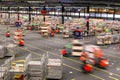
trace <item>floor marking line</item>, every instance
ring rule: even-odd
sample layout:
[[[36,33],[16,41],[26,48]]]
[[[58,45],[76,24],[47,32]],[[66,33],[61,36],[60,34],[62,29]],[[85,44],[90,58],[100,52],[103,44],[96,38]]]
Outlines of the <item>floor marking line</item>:
[[[78,71],[81,72],[83,71],[81,70],[80,70],[71,66],[64,64],[63,65],[73,69]],[[92,76],[101,80],[106,80],[102,78],[92,74],[87,74],[91,76]]]
[[[120,80],[111,76],[107,76],[110,78],[114,80]]]

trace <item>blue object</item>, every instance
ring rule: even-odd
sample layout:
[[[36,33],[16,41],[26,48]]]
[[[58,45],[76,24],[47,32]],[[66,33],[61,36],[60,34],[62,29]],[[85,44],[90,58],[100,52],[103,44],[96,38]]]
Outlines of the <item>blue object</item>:
[[[17,27],[21,27],[22,23],[20,22],[16,22],[15,25]]]
[[[80,39],[84,36],[82,36],[82,32],[78,31],[74,31],[73,34],[74,38],[79,39]]]

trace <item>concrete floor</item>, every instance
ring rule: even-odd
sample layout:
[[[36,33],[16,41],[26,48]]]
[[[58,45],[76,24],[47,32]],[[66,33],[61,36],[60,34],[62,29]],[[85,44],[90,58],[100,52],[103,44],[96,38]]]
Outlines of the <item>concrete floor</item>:
[[[106,69],[95,68],[93,72],[94,73],[88,74],[83,73],[80,67],[81,65],[81,61],[80,63],[79,57],[64,57],[63,60],[63,78],[60,80],[120,80],[120,50],[118,49],[116,49],[116,44],[112,45],[100,46],[104,49],[105,55],[110,61],[110,66]],[[37,32],[39,31],[31,31],[27,30],[26,32],[26,36],[24,36],[25,41],[26,43],[25,42],[25,47],[22,47],[32,54],[32,58],[35,60],[39,60],[40,59],[40,55],[45,54],[43,53],[47,53],[51,56],[49,57],[55,58],[59,58],[60,56],[60,51],[63,47],[63,46],[72,41],[72,39],[63,39],[61,35],[57,35],[54,37],[45,38],[41,37],[41,35]],[[83,41],[90,41],[87,43],[95,44],[95,37],[86,37],[83,39],[80,40]],[[0,26],[0,33],[2,40],[3,38],[5,39],[3,32],[4,29],[5,31],[5,26],[3,29],[3,26]],[[11,30],[12,32],[14,28],[11,28]]]

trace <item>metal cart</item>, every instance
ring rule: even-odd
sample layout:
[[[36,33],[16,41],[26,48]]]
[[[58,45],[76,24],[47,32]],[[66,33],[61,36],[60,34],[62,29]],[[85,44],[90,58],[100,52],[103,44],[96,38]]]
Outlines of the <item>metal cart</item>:
[[[46,69],[46,78],[49,79],[61,79],[62,77],[62,56],[61,54],[59,58],[50,58],[48,54]]]
[[[4,58],[6,56],[14,56],[17,52],[17,43],[16,45],[12,39],[7,39],[3,41],[0,43],[0,49],[1,55],[0,53],[0,58]]]
[[[1,65],[0,63],[0,80],[10,80],[10,77],[9,70],[11,67],[11,62],[14,60],[14,56],[12,57],[2,59],[0,59],[4,61]],[[3,61],[1,61],[1,62],[2,62]]]
[[[120,41],[120,35],[118,34],[114,35],[112,35],[111,38],[111,42],[114,43],[119,43]]]
[[[97,36],[96,43],[99,45],[104,45],[104,40],[105,36]]]
[[[28,80],[43,80],[44,79],[45,71],[45,55],[43,55],[40,60],[41,61],[30,61],[28,64],[28,71],[27,69],[28,75]]]
[[[13,39],[6,39],[4,44],[5,50],[4,48],[5,56],[12,56],[17,54],[18,47],[16,43],[15,44]]]
[[[18,60],[13,62],[10,70],[9,69],[10,75],[10,80],[27,80],[27,72],[28,64],[31,58],[31,54],[28,54],[25,58],[24,60]]]

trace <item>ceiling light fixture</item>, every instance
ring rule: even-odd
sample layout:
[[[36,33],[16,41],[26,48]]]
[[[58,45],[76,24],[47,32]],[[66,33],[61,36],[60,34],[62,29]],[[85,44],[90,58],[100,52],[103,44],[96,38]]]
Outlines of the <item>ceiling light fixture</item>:
[[[26,1],[29,3],[45,3],[45,1]]]

